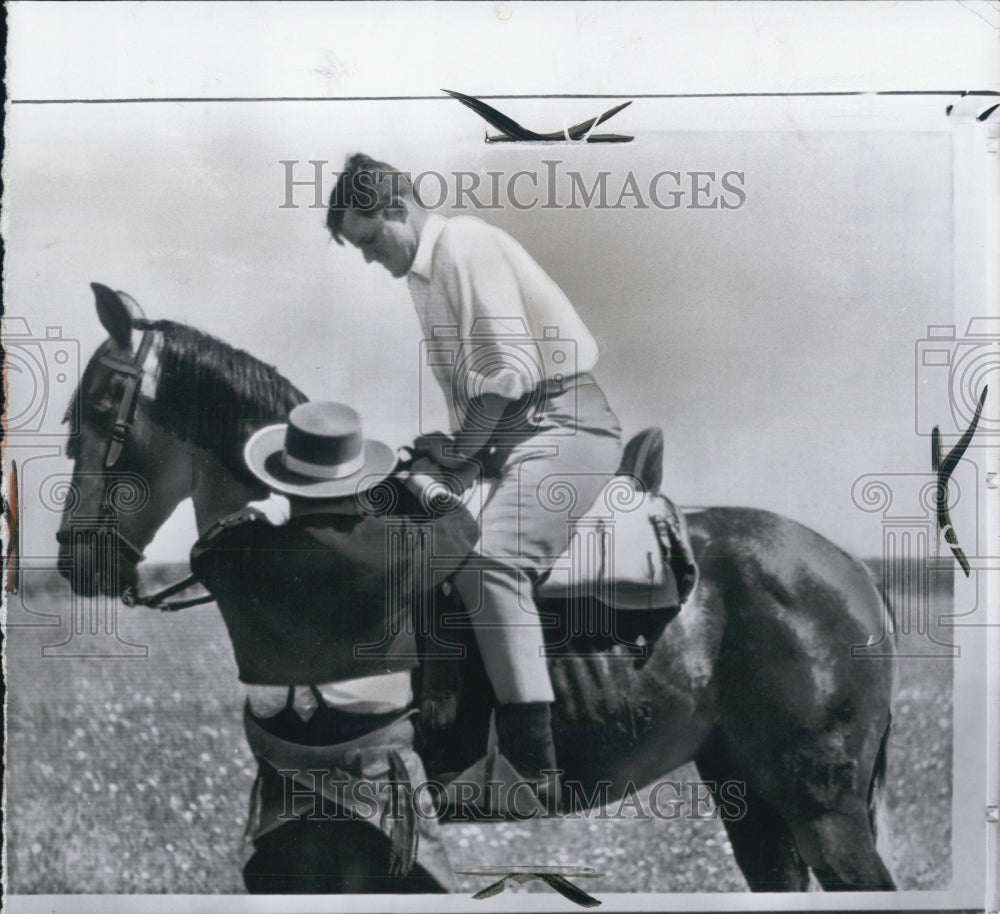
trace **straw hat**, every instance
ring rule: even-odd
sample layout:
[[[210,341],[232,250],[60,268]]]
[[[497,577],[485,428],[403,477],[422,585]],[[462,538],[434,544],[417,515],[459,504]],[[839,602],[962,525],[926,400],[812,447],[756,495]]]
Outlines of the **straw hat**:
[[[396,455],[389,446],[379,441],[364,439],[360,417],[356,411],[340,402],[305,402],[292,410],[287,423],[269,426],[259,430],[248,441],[244,450],[244,459],[250,471],[270,488],[279,493],[309,498],[330,498],[359,494],[385,478],[396,463]]]

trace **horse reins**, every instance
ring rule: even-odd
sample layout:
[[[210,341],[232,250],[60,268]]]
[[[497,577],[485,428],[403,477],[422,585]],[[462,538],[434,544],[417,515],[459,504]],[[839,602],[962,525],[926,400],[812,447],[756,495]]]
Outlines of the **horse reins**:
[[[194,575],[190,575],[184,579],[168,586],[150,596],[140,596],[130,585],[120,597],[126,606],[140,606],[167,612],[171,612],[198,605],[202,605],[213,601],[214,597],[209,594],[183,600],[167,601],[166,598],[189,588],[200,582]]]

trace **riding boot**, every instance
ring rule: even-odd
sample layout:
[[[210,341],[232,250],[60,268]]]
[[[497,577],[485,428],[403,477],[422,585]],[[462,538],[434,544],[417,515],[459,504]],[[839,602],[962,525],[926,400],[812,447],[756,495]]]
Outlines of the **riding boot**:
[[[523,779],[531,783],[531,789],[544,809],[557,808],[560,800],[561,783],[551,725],[551,705],[547,702],[529,702],[497,705],[495,718],[499,753],[504,756]]]
[[[535,781],[544,781],[548,779],[548,773],[556,771],[556,756],[551,726],[550,704],[546,702],[507,703],[497,706],[495,718],[499,750],[523,777]]]
[[[492,818],[504,820],[533,818],[554,814],[559,810],[561,785],[551,728],[550,704],[545,702],[499,704],[496,709],[497,746],[448,783],[444,792],[442,808],[454,821],[467,821],[470,815],[475,819]]]

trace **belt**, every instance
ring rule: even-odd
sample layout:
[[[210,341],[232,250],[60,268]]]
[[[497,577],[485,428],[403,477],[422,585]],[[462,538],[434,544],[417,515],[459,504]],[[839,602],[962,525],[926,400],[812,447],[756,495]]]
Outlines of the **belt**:
[[[497,445],[510,445],[511,435],[530,434],[535,420],[544,409],[547,402],[580,387],[596,386],[597,382],[588,371],[575,374],[544,380],[528,393],[507,403],[496,429],[490,428],[488,441],[473,458],[486,461],[486,466],[490,466],[493,451]],[[491,471],[487,470],[487,475],[491,475]]]
[[[398,748],[412,746],[414,728],[411,719],[418,712],[414,709],[397,715],[389,721],[357,737],[327,745],[311,745],[294,742],[276,734],[267,728],[267,722],[256,718],[246,706],[244,712],[244,727],[251,750],[259,757],[265,758],[276,768],[300,769],[305,765],[320,767],[348,765],[351,755],[357,751],[379,748]]]

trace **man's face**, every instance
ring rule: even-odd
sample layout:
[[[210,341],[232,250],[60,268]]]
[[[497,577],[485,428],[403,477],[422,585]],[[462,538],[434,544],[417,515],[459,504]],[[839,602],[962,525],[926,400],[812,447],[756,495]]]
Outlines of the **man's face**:
[[[393,211],[383,210],[371,216],[363,215],[354,210],[347,210],[342,221],[341,234],[354,246],[360,250],[368,263],[378,262],[396,278],[404,277],[408,272],[416,255],[419,238],[413,221],[408,219],[405,208]]]

